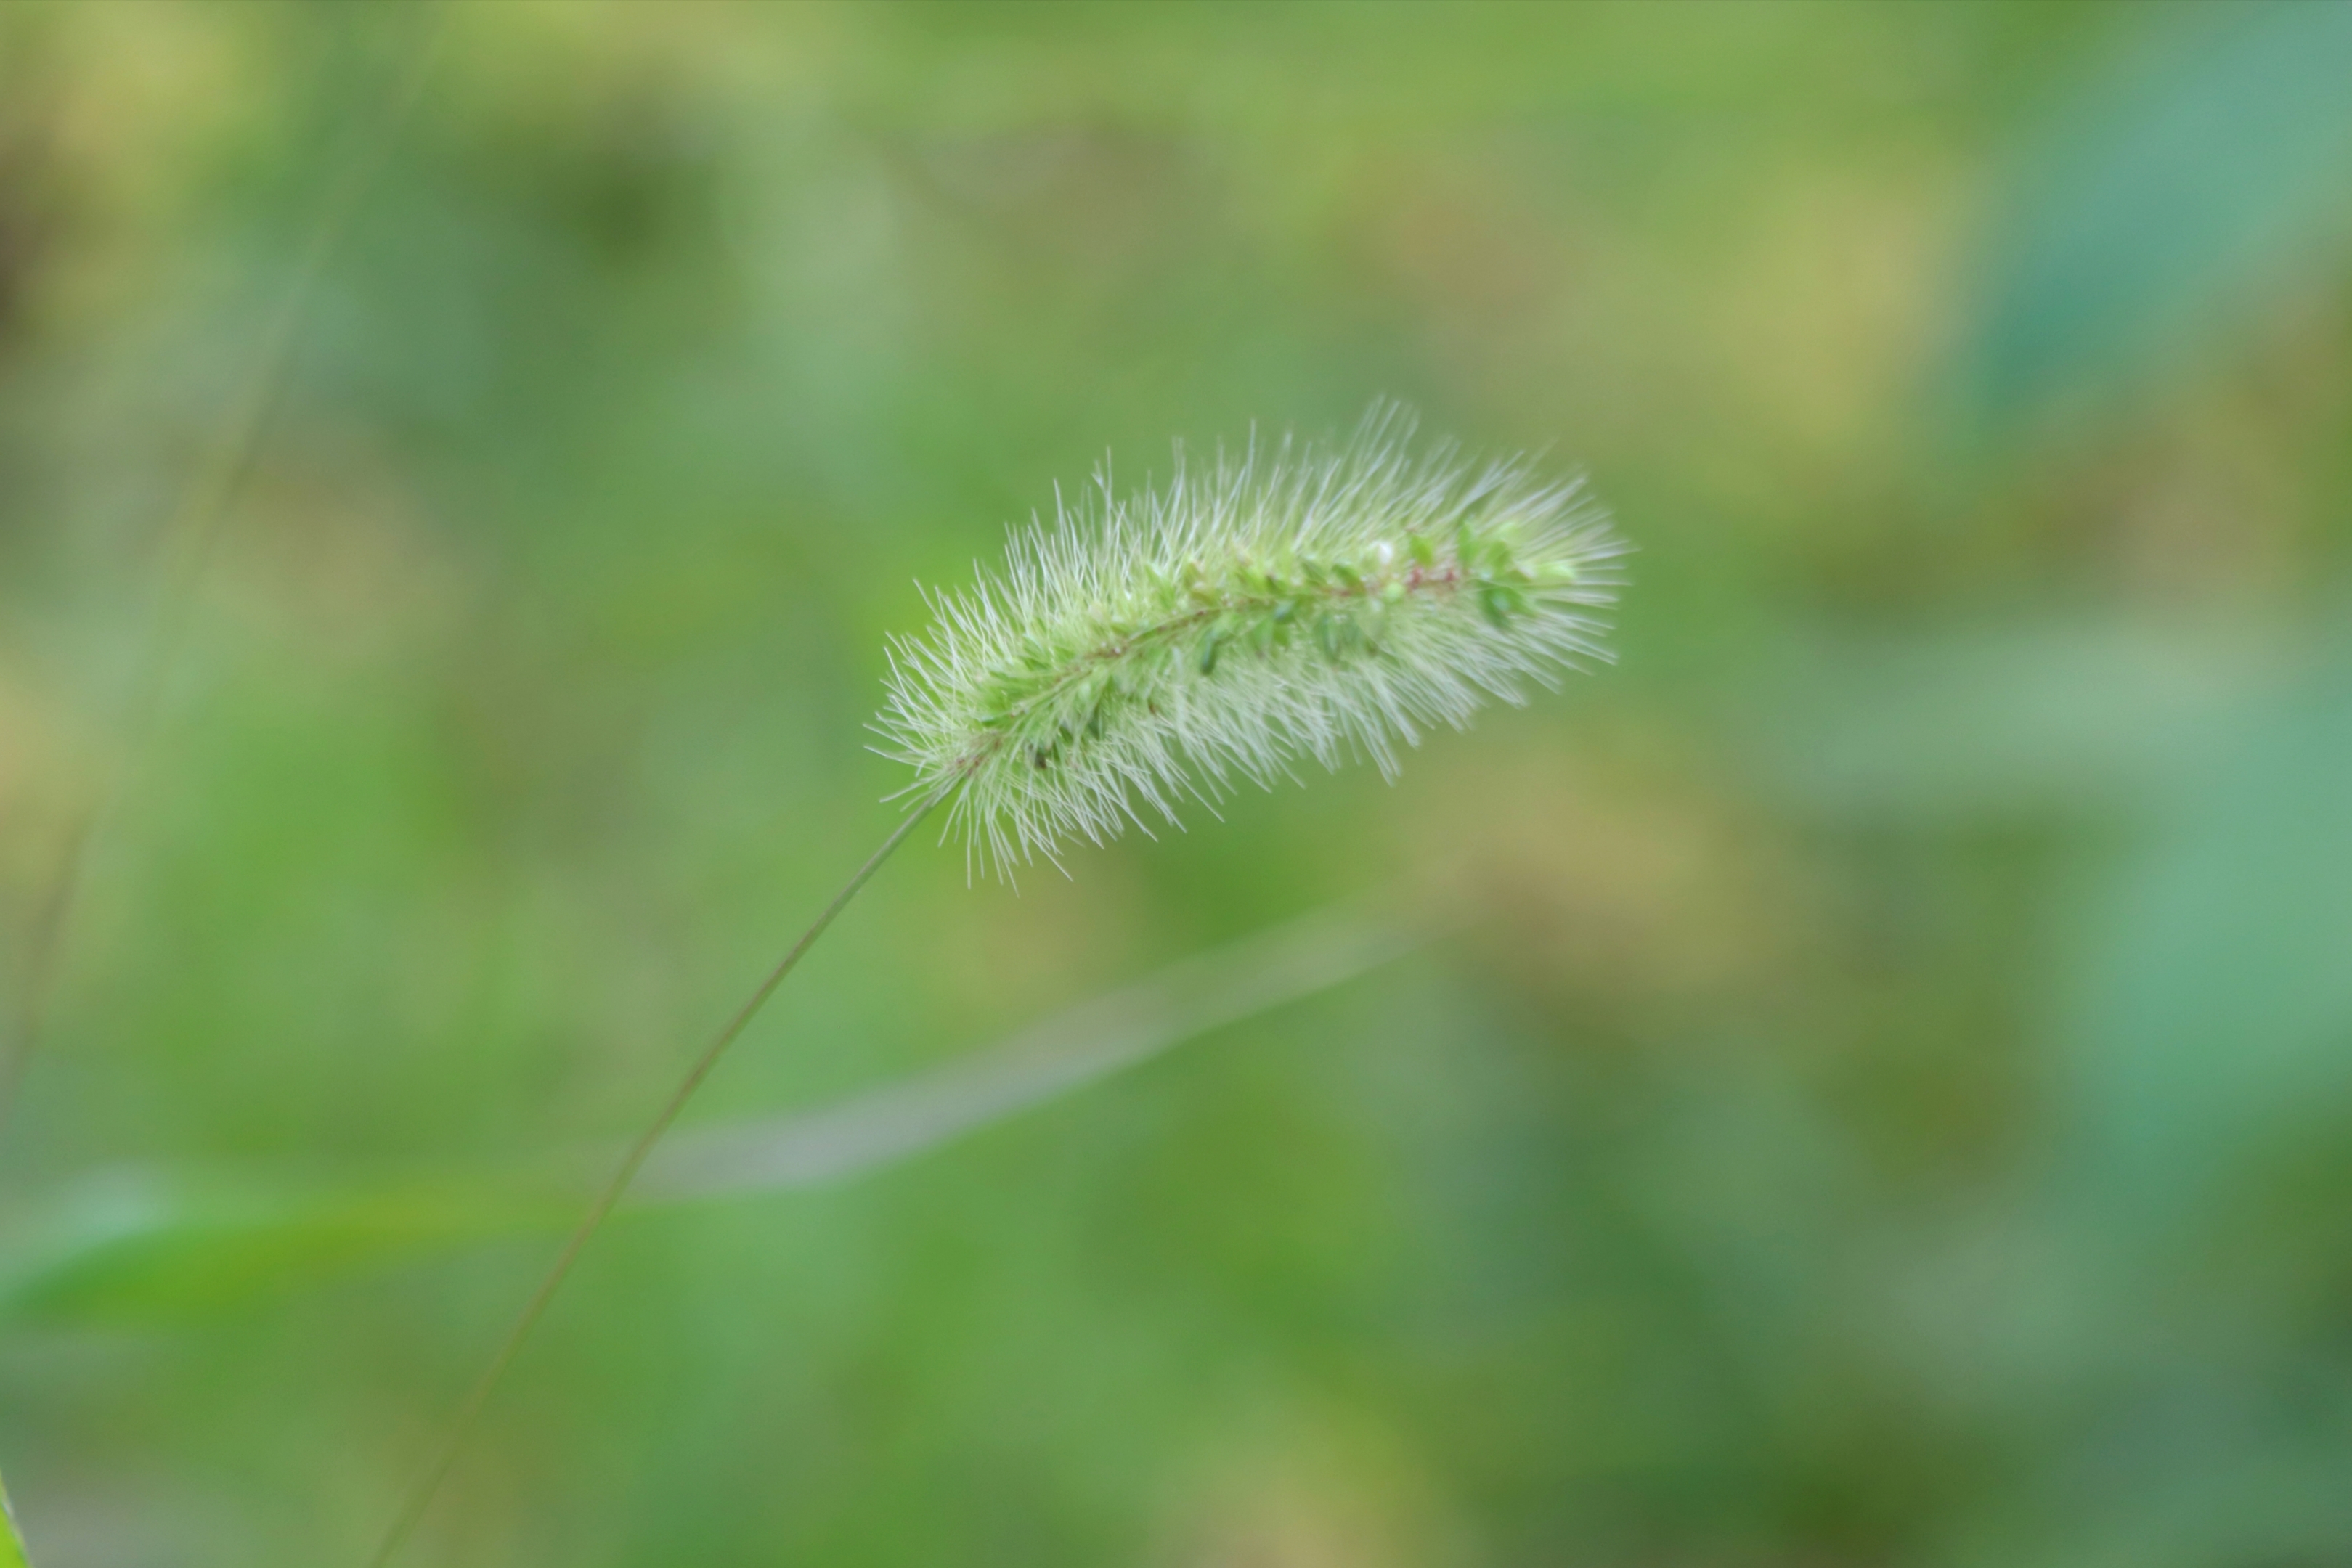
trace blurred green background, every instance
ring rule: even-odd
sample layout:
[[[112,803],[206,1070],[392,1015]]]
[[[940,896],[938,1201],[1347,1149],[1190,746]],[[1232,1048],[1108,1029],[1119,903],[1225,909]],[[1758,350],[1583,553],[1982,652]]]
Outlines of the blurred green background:
[[[0,13],[0,900],[12,1008],[39,986],[37,927],[87,803],[103,801],[59,954],[48,1030],[0,1144],[0,1458],[40,1568],[355,1563],[555,1244],[487,1172],[633,1132],[701,1039],[892,821],[898,769],[866,750],[886,635],[1111,449],[1128,478],[1251,425],[1325,432],[1392,395],[1472,444],[1585,465],[1636,548],[1613,669],[1423,748],[1393,788],[1358,769],[995,886],[919,840],[828,937],[688,1113],[728,1123],[887,1083],[1195,953],[1316,910],[1462,899],[1483,918],[1402,959],[869,1178],[643,1215],[604,1235],[520,1364],[407,1561],[447,1564],[1139,1564],[1150,1568],[2300,1567],[2352,1562],[2352,5],[1373,4],[156,4],[17,2]],[[292,301],[301,324],[269,417],[213,530],[199,501]]]

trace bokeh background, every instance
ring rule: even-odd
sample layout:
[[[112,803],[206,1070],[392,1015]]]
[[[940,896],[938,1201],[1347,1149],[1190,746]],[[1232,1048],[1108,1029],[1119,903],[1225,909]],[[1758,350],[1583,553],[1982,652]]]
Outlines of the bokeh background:
[[[866,1179],[641,1215],[604,1235],[520,1364],[407,1560],[445,1564],[1140,1564],[1151,1568],[2294,1567],[2352,1562],[2352,5],[1937,4],[37,4],[0,10],[0,889],[11,1017],[54,993],[0,1149],[0,1460],[40,1568],[356,1563],[552,1249],[495,1173],[632,1132],[708,1031],[893,820],[898,768],[866,750],[886,636],[1108,452],[1138,480],[1188,443],[1346,427],[1382,395],[1474,445],[1583,465],[1636,546],[1613,668],[1423,747],[1393,787],[1351,771],[996,886],[921,841],[887,868],[695,1103],[696,1123],[784,1113],[961,1058],[1030,1021],[1300,914],[1460,900],[1477,919],[1404,958]],[[53,967],[37,933],[96,801]]]

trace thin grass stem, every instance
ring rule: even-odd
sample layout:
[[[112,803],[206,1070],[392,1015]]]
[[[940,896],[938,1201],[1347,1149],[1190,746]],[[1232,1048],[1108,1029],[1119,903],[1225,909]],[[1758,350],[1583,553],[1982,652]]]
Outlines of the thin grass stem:
[[[835,918],[948,793],[940,789],[909,813],[836,894],[694,1061],[646,1129],[632,1145],[576,1227],[485,1369],[465,1396],[449,1423],[437,1453],[415,1483],[368,1563],[370,1568],[386,1568],[418,1523],[457,1461],[492,1395],[573,1268],[585,1247],[619,1202],[655,1148],[724,1054]]]

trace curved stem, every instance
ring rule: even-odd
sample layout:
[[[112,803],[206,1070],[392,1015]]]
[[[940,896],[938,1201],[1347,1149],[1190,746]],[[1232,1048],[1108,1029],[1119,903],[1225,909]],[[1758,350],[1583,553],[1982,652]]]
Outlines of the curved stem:
[[[457,1460],[492,1394],[574,1266],[584,1247],[616,1206],[655,1147],[732,1043],[835,918],[948,791],[941,789],[913,810],[842,887],[698,1056],[595,1197],[483,1372],[460,1403],[436,1457],[411,1488],[390,1528],[368,1561],[369,1568],[385,1568],[415,1527]]]

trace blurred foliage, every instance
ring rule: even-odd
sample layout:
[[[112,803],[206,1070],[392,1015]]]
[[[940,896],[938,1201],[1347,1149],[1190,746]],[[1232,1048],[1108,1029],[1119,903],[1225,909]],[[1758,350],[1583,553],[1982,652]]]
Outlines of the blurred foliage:
[[[341,1188],[299,1176],[194,1184],[132,1170],[92,1172],[18,1231],[0,1280],[0,1315],[55,1323],[147,1322],[249,1305],[253,1295],[292,1289],[390,1259],[526,1230],[571,1232],[621,1159],[617,1149],[552,1153],[420,1181],[413,1176]],[[1199,1035],[1350,980],[1426,943],[1436,928],[1322,914],[1182,961],[1139,984],[1081,1004],[1000,1042],[857,1095],[803,1112],[673,1132],[655,1148],[623,1200],[626,1209],[734,1197],[854,1179],[933,1149],[1146,1061]]]
[[[1979,413],[1995,418],[2091,390],[2116,392],[2157,356],[2195,347],[2277,289],[2282,274],[2333,258],[2352,223],[2343,173],[2352,154],[2352,6],[2321,4],[2229,6],[2161,30],[2126,68],[2109,71],[2056,126],[2016,154],[2014,212],[1991,246],[1993,288],[1971,344]]]
[[[13,1515],[4,1487],[0,1487],[0,1568],[25,1568],[26,1562],[21,1538],[16,1529]]]
[[[48,1281],[0,1324],[0,1459],[41,1568],[355,1561],[547,1256],[543,1213],[472,1176],[627,1135],[711,1026],[891,821],[892,767],[863,749],[887,632],[1110,448],[1129,476],[1259,422],[1319,432],[1393,394],[1447,433],[1585,464],[1639,547],[1615,670],[1414,756],[1397,787],[1347,773],[1000,888],[912,845],[852,910],[695,1105],[699,1122],[771,1115],[892,1082],[1192,952],[1398,883],[1488,917],[1420,954],[862,1182],[647,1213],[593,1248],[430,1521],[415,1561],[465,1563],[1868,1564],[2290,1568],[2352,1552],[2352,650],[2338,629],[2352,583],[2352,8],[2341,4],[24,4],[0,11],[0,921],[13,998],[72,822],[103,799],[43,1046],[0,1143],[0,1281]],[[426,89],[317,277],[287,384],[180,612],[171,525],[437,15]],[[141,650],[184,613],[152,729],[138,722]]]

